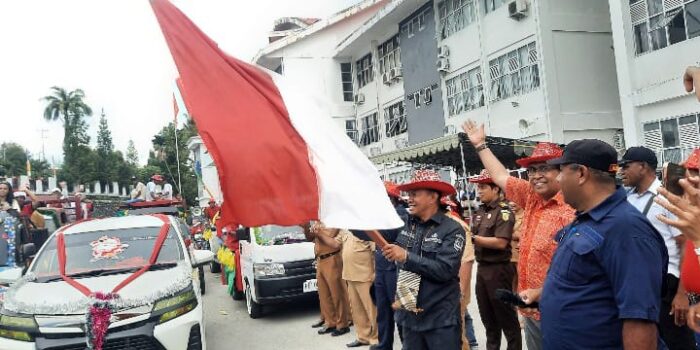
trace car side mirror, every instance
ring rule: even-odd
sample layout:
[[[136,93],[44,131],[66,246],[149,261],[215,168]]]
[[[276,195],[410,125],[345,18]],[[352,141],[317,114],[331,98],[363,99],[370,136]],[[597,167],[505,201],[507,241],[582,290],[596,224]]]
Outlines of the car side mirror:
[[[33,256],[38,252],[34,243],[26,243],[21,246],[22,255],[25,259]]]
[[[209,250],[193,250],[192,259],[192,267],[197,268],[206,265],[214,261],[215,254]]]
[[[248,229],[246,228],[238,228],[236,232],[236,236],[239,241],[245,240],[246,241],[250,241],[250,234]]]

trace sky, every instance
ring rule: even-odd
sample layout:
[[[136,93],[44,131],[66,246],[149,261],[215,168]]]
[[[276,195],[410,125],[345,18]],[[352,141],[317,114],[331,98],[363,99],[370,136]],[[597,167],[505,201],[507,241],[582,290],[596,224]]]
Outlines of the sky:
[[[0,0],[0,142],[18,142],[34,156],[40,157],[43,145],[47,161],[61,164],[63,131],[61,122],[44,122],[42,97],[50,94],[50,87],[57,86],[70,90],[82,88],[86,95],[86,102],[93,108],[93,116],[89,117],[91,142],[95,144],[99,117],[103,108],[108,121],[116,149],[125,152],[130,139],[134,141],[142,163],[146,162],[153,135],[173,119],[173,92],[176,69],[148,0]],[[361,0],[170,0],[228,53],[249,62],[259,50],[267,45],[267,36],[277,18],[291,16],[325,18]]]

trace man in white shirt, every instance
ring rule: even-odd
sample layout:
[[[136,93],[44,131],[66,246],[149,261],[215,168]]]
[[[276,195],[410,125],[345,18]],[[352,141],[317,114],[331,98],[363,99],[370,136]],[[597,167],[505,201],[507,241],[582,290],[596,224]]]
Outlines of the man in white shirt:
[[[162,187],[160,199],[165,200],[172,200],[173,198],[173,190],[172,185],[168,183],[165,179],[161,177],[161,179],[158,184]]]
[[[666,280],[666,289],[662,294],[662,304],[659,325],[660,335],[670,350],[679,349],[695,349],[693,333],[686,325],[685,315],[689,306],[689,302],[683,287],[679,282],[679,268],[682,257],[684,238],[680,231],[658,220],[656,216],[660,215],[671,218],[675,218],[671,213],[653,200],[658,194],[658,188],[662,186],[661,181],[656,177],[657,157],[653,151],[644,147],[631,147],[627,151],[620,162],[623,184],[631,189],[628,193],[627,201],[643,213],[664,239],[669,258],[668,273]]]
[[[157,200],[158,198],[158,190],[156,182],[160,177],[161,179],[161,175],[157,174],[156,174],[151,177],[151,178],[149,182],[147,183],[146,188],[146,201],[150,201]]]
[[[146,200],[147,192],[147,188],[136,176],[132,176],[131,179],[134,187],[130,195],[130,199],[127,203],[141,202]]]

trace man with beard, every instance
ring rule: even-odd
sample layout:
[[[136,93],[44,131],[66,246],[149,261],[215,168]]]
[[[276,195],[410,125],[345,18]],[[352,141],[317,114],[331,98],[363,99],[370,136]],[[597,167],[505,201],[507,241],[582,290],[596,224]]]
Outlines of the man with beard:
[[[545,161],[560,157],[563,151],[554,143],[539,143],[532,152],[531,156],[517,161],[518,165],[527,168],[529,181],[511,177],[508,171],[486,145],[486,137],[483,124],[479,126],[470,119],[462,127],[476,149],[485,169],[489,172],[494,183],[505,190],[506,198],[523,208],[523,220],[520,231],[518,274],[518,292],[542,288],[553,255],[557,245],[553,238],[557,231],[572,221],[574,217],[574,210],[564,202],[557,179],[559,167],[547,165]],[[525,317],[525,339],[528,350],[542,350],[542,333],[540,329],[540,314],[534,310],[521,310]]]

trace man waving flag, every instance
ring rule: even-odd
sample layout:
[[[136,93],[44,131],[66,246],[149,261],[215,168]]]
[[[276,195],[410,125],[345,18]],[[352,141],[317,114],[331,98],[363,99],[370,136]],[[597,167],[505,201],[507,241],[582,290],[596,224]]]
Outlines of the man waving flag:
[[[223,225],[240,224],[251,227],[267,224],[294,225],[318,219],[330,227],[365,230],[395,228],[403,225],[386,194],[376,169],[344,133],[335,125],[322,101],[301,93],[281,76],[227,55],[188,18],[167,0],[151,0],[152,6],[178,69],[181,81],[181,93],[190,115],[194,119],[200,134],[216,165],[224,199],[222,210]]]

